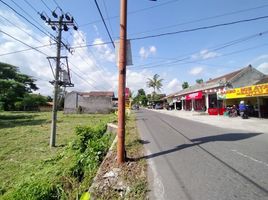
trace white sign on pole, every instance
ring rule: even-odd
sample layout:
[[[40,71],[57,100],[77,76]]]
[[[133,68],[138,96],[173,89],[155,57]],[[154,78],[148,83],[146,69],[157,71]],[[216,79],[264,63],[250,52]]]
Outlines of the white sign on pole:
[[[131,45],[130,40],[127,40],[126,49],[127,47],[126,54],[126,64],[127,66],[132,65],[133,65],[132,60],[132,56]],[[120,43],[118,39],[117,41],[113,42],[115,43],[115,47],[116,61],[117,66],[119,66],[119,49]]]

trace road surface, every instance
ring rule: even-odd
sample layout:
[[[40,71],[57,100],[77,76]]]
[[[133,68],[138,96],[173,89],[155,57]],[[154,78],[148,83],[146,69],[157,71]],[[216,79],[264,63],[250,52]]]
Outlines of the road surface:
[[[146,151],[145,156],[149,164],[149,177],[150,199],[177,200],[230,200],[234,199],[245,200],[268,200],[268,134],[232,130],[230,126],[225,129],[159,113],[144,109],[137,111],[137,123],[139,132]]]

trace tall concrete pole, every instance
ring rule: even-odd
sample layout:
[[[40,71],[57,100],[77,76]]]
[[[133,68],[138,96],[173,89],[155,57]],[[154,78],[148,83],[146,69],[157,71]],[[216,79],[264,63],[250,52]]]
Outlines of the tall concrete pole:
[[[121,164],[125,162],[125,96],[126,74],[126,50],[127,28],[127,0],[121,0],[120,11],[120,36],[119,57],[119,67],[118,88],[118,130],[117,135],[118,139],[117,146],[117,160],[118,164]]]
[[[60,56],[61,51],[61,47],[62,29],[62,25],[63,17],[61,16],[60,15],[59,20],[58,34],[57,43],[57,49],[56,68],[55,73],[54,92],[53,104],[52,117],[51,132],[50,143],[50,147],[55,147],[56,139],[56,133],[57,115],[57,103],[59,88],[59,76],[60,64],[60,60],[61,54]]]

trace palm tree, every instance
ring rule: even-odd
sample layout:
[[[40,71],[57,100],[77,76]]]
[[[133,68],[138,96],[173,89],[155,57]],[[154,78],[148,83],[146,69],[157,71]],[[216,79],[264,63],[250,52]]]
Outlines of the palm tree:
[[[162,84],[163,79],[159,79],[160,76],[157,74],[155,74],[152,79],[150,78],[148,78],[147,85],[147,87],[152,88],[153,88],[154,92],[153,90],[153,95],[156,94],[156,90],[159,91],[161,90],[159,89],[161,89],[163,85]]]

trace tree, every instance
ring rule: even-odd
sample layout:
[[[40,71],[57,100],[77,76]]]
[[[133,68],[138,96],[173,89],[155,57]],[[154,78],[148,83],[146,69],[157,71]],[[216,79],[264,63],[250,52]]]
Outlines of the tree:
[[[196,79],[196,83],[199,84],[203,83],[204,82],[202,78],[198,79]]]
[[[163,79],[158,79],[161,77],[157,74],[155,74],[152,79],[150,78],[148,78],[147,85],[147,87],[152,88],[153,88],[153,92],[154,96],[156,94],[156,90],[159,91],[161,90],[159,89],[161,89],[163,85],[162,83]]]
[[[17,104],[16,109],[21,110],[38,110],[39,106],[46,105],[47,101],[47,97],[43,96],[39,94],[25,94],[21,102],[17,102],[14,104]],[[20,106],[22,107],[19,107]]]
[[[188,82],[183,82],[182,87],[184,89],[188,88],[189,86]]]
[[[145,89],[139,89],[136,96],[134,97],[133,102],[135,104],[140,104],[144,106],[146,106],[148,101],[147,96],[146,98],[146,94],[144,90]]]
[[[39,88],[34,84],[35,80],[31,77],[25,74],[20,73],[17,67],[4,63],[0,63],[0,106],[2,106],[2,109],[7,110],[14,110],[15,108],[15,102],[21,101],[23,98],[25,94],[30,93],[34,90],[36,90]]]

